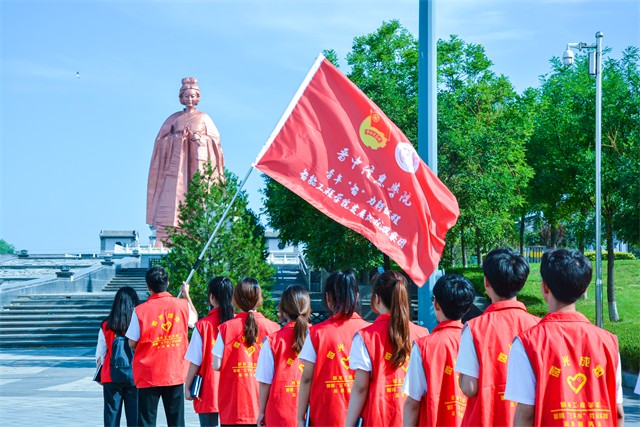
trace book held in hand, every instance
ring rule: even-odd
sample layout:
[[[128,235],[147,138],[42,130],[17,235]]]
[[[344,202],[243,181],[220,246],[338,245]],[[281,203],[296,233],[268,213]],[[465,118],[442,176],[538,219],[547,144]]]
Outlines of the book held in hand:
[[[200,396],[201,389],[202,383],[202,378],[200,375],[196,375],[192,383],[190,390],[191,396],[194,398],[199,398]]]

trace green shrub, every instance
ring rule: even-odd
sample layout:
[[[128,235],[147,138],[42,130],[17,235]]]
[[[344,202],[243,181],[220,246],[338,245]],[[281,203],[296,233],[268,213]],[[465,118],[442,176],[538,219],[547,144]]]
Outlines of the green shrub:
[[[635,260],[636,258],[632,253],[626,252],[614,252],[614,260]],[[595,262],[596,255],[595,251],[586,251],[584,254],[590,261]],[[607,253],[604,251],[602,251],[602,259],[605,260],[607,259]]]

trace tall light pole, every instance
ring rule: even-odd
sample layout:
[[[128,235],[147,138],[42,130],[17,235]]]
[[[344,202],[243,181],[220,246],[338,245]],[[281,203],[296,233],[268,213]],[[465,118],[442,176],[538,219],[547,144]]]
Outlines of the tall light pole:
[[[601,151],[602,153],[601,136],[602,84],[602,43],[603,33],[599,31],[595,34],[596,42],[593,46],[585,43],[567,43],[567,49],[563,55],[563,64],[572,66],[574,57],[572,49],[580,50],[589,49],[589,74],[596,76],[596,113],[595,124],[596,174],[596,210],[595,214],[596,218],[596,242],[595,246],[596,258],[596,283],[595,287],[596,303],[596,325],[603,328],[603,297],[602,274],[601,237]]]

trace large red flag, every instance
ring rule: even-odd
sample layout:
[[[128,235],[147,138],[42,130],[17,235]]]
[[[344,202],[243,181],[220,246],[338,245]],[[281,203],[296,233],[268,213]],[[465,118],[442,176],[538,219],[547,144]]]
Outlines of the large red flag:
[[[455,197],[420,158],[407,138],[363,92],[327,60],[320,55],[260,154],[254,166],[297,194],[329,217],[361,234],[392,259],[421,287],[437,266],[445,245],[445,235],[459,218],[459,208]]]

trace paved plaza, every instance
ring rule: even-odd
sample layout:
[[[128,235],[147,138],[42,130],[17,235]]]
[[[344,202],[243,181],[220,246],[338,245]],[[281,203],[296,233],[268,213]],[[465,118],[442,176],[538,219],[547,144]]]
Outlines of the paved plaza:
[[[102,426],[102,388],[91,380],[94,370],[94,349],[86,348],[52,348],[48,349],[1,349],[0,354],[0,421],[3,425],[14,426]],[[640,426],[640,396],[634,394],[631,389],[625,388],[624,392],[626,417],[625,426]],[[198,419],[190,402],[185,401],[186,426],[199,426]],[[157,426],[166,426],[163,409],[160,405]],[[123,414],[122,425],[126,425]]]

